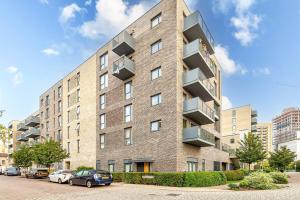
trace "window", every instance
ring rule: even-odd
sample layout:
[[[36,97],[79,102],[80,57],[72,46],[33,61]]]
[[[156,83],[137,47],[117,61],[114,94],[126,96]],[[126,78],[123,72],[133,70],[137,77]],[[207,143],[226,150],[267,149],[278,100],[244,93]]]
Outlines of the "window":
[[[70,121],[70,111],[68,111],[68,116],[67,114],[68,120],[68,124]]]
[[[48,96],[47,94],[46,99],[45,105],[48,106],[49,104],[49,94]]]
[[[101,56],[100,57],[100,68],[101,70],[107,67],[108,65],[108,53],[106,53]]]
[[[106,73],[100,76],[100,89],[104,89],[104,88],[108,87],[108,74]]]
[[[76,130],[77,134],[78,137],[80,134],[80,123],[77,123],[75,130]]]
[[[96,170],[100,170],[101,169],[101,165],[99,164],[101,164],[100,160],[96,160]]]
[[[231,138],[233,139],[230,139],[230,143],[232,144],[235,143],[235,139]]]
[[[161,127],[161,120],[157,120],[159,121],[155,121],[151,122],[151,131],[153,132],[160,131]]]
[[[197,167],[198,163],[197,162],[193,162],[189,161],[187,162],[188,166],[188,172],[193,172],[197,171]]]
[[[49,129],[49,121],[47,121],[46,124],[46,130],[48,133]]]
[[[160,24],[161,22],[161,13],[159,14],[153,18],[151,20],[151,28],[152,28]]]
[[[80,106],[77,106],[76,115],[77,115],[77,119],[80,119]]]
[[[236,111],[234,109],[232,112],[232,117],[235,118],[236,116]]]
[[[107,115],[103,114],[101,115],[100,116],[100,129],[102,129],[106,128],[106,116]]]
[[[56,95],[55,90],[53,90],[53,98],[55,102]]]
[[[44,113],[42,111],[41,113],[41,118],[45,117],[44,116]]]
[[[68,108],[70,105],[70,95],[68,95],[67,104],[68,102]]]
[[[187,128],[187,120],[185,119],[183,119],[183,128]]]
[[[104,94],[103,93],[100,97],[100,107],[101,111],[103,109],[105,109],[106,103],[106,95]]]
[[[58,98],[61,98],[62,96],[62,87],[60,87],[62,86],[58,87]]]
[[[58,130],[57,140],[60,142],[62,139],[61,130]]]
[[[154,80],[160,77],[161,77],[161,67],[159,67],[157,68],[152,70],[151,73],[151,80]]]
[[[161,102],[161,94],[155,94],[157,95],[151,96],[151,106],[159,105]]]
[[[125,122],[130,122],[132,119],[132,105],[129,105],[125,106],[125,107],[124,111],[125,109],[125,114],[124,119],[125,117]]]
[[[161,50],[162,48],[162,41],[160,40],[156,42],[151,45],[151,54],[153,54]]]
[[[115,163],[113,163],[109,161],[108,167],[108,171],[111,173],[115,171]]]
[[[129,162],[127,163],[128,162],[124,163],[124,172],[129,173],[127,172],[132,172],[132,163]]]
[[[236,130],[236,125],[233,125],[232,127],[232,131],[235,132]]]
[[[80,73],[78,71],[76,79],[77,85],[78,87],[80,84]]]
[[[77,140],[77,153],[80,153],[80,140]]]
[[[40,102],[40,106],[42,107],[44,103],[44,99],[41,99]]]
[[[77,89],[77,102],[80,102],[80,89]]]
[[[67,145],[67,152],[69,155],[70,151],[70,142],[68,142]]]
[[[125,99],[130,99],[132,96],[132,81],[125,83]]]
[[[131,145],[132,143],[132,128],[127,128],[125,129],[124,130],[125,144],[126,145]]]
[[[68,91],[70,91],[70,78],[68,81]]]
[[[68,126],[67,129],[67,139],[69,139],[70,133],[70,126]]]
[[[49,117],[49,108],[47,108],[46,111],[45,118],[48,119]]]
[[[105,147],[105,134],[101,134],[100,137],[100,149],[104,149]]]
[[[236,118],[232,118],[232,124],[235,125],[236,125]]]
[[[202,171],[205,171],[206,166],[206,162],[205,159],[202,159]]]
[[[60,113],[62,110],[62,102],[60,100],[58,103],[58,112]]]
[[[62,125],[62,117],[60,116],[58,116],[58,127],[61,127]]]
[[[54,103],[53,106],[53,112],[55,115],[56,108]]]
[[[214,161],[214,171],[220,171],[221,167],[220,166],[221,163],[218,161]]]

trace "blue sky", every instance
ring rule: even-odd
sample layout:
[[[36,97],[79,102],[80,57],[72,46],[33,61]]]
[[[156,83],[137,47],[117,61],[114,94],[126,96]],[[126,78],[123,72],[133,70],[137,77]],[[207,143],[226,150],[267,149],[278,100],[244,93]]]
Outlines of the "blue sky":
[[[77,66],[122,28],[130,23],[153,5],[156,1],[127,0],[36,0],[20,1],[12,0],[1,2],[0,14],[0,109],[6,109],[4,116],[0,119],[0,123],[6,124],[13,119],[22,119],[38,109],[38,98],[40,94]],[[258,112],[260,121],[269,121],[285,107],[299,106],[300,88],[299,78],[300,74],[300,62],[299,58],[300,46],[300,0],[291,0],[287,3],[281,0],[187,0],[190,7],[201,12],[217,44],[216,54],[223,68],[223,97],[224,107],[236,106],[251,104]]]

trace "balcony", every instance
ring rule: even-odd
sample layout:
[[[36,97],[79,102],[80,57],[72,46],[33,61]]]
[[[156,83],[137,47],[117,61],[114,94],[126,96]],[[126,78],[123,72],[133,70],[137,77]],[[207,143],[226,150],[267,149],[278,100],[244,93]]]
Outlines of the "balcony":
[[[256,110],[252,110],[251,113],[252,118],[253,117],[257,117],[257,111]]]
[[[40,130],[35,128],[32,128],[28,130],[24,133],[25,137],[30,138],[35,138],[40,136]]]
[[[194,12],[185,18],[184,22],[184,26],[183,31],[184,34],[188,40],[192,41],[196,39],[201,38],[206,45],[209,52],[212,54],[214,53],[214,40],[203,18],[200,13],[201,12]]]
[[[215,122],[214,119],[214,111],[201,100],[201,99],[197,97],[195,98],[184,101],[183,110],[183,115],[188,118],[189,118],[197,123],[201,125],[210,124]]]
[[[119,55],[120,56],[124,55],[128,55],[134,52],[135,50],[135,43],[133,37],[126,31],[124,31],[121,33],[112,40],[112,51]]]
[[[16,141],[28,141],[28,137],[27,139],[24,134],[20,134],[22,135],[18,135],[16,139],[18,140]]]
[[[251,122],[252,126],[253,124],[257,124],[257,118],[251,118]]]
[[[39,125],[40,121],[40,118],[36,116],[31,116],[26,119],[24,124],[26,125],[24,126],[34,127],[38,125]]]
[[[198,38],[192,42],[189,43],[184,46],[183,57],[184,62],[192,69],[199,67],[201,70],[207,78],[211,78],[215,76],[216,66],[214,62],[210,57],[208,52],[204,50],[203,45]]]
[[[19,123],[17,126],[17,130],[20,131],[24,131],[28,130],[28,129],[27,125],[26,127],[24,123]]]
[[[184,143],[196,146],[201,147],[215,146],[215,138],[213,134],[197,126],[189,128],[184,128],[183,131],[183,143]]]
[[[221,111],[220,113],[220,107],[218,107],[215,103],[214,108],[215,118],[216,120],[220,120],[220,115]]]
[[[113,63],[113,75],[118,78],[124,81],[125,80],[133,76],[134,76],[135,72],[135,66],[134,62],[125,56],[123,56],[118,59],[118,60]]]
[[[214,100],[215,94],[215,88],[207,79],[204,75],[199,68],[197,68],[187,72],[183,75],[183,88],[188,91],[194,96],[198,96],[205,101],[209,101]]]
[[[251,128],[251,132],[257,132],[257,126],[256,125],[252,125]]]

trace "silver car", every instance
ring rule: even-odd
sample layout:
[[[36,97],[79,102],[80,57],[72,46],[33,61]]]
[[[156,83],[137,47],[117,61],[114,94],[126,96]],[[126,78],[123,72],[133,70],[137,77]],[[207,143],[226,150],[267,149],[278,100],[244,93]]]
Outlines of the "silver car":
[[[73,171],[69,170],[60,170],[52,173],[48,176],[48,180],[51,182],[55,182],[60,184],[68,182],[70,178],[72,175]]]
[[[5,176],[20,176],[21,174],[20,170],[18,168],[14,167],[10,167],[6,169],[4,173]]]

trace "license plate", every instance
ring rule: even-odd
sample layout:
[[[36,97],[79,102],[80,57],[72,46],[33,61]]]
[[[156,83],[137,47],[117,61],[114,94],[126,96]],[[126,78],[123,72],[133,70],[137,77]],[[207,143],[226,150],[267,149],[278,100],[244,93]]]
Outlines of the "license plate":
[[[109,177],[102,177],[102,179],[109,179]]]

